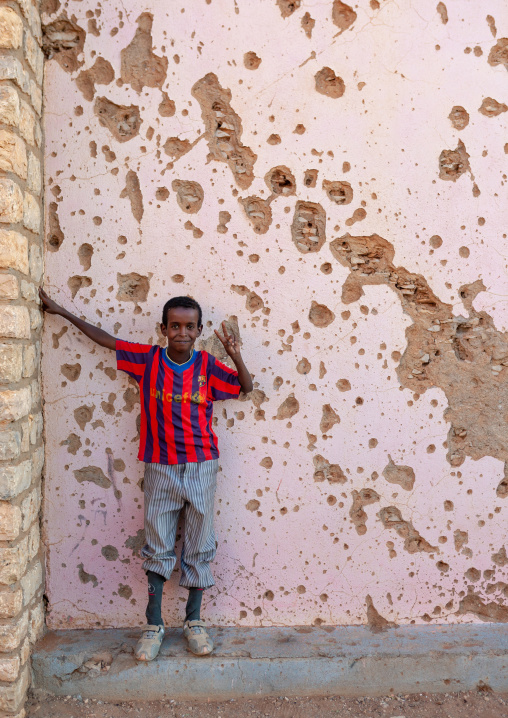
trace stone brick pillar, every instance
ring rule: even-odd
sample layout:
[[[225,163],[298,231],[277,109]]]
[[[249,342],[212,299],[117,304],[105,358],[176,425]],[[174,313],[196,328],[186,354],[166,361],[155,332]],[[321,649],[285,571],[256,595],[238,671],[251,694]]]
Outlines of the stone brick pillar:
[[[40,383],[40,340],[42,321],[37,292],[43,271],[41,221],[42,161],[42,142],[40,118],[42,106],[43,56],[41,49],[41,29],[38,0],[0,0],[0,508],[0,716],[24,717],[24,701],[30,681],[30,646],[42,633],[44,622],[43,591],[43,564],[41,558],[39,514],[41,497],[41,475],[44,459]]]

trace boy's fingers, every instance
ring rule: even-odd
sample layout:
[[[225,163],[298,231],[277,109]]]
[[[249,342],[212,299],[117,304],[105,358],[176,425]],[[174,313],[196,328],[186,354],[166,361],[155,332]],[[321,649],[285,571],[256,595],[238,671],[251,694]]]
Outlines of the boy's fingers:
[[[222,327],[224,334],[225,338],[228,339],[229,337],[229,336],[224,320],[222,323]]]

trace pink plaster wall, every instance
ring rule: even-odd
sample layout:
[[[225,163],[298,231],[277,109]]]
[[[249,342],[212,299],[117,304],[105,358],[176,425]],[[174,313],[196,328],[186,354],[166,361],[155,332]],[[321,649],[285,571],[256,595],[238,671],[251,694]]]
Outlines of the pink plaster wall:
[[[296,11],[283,18],[284,0],[226,0],[83,2],[46,3],[49,44],[45,83],[46,289],[57,301],[123,339],[156,343],[160,309],[169,296],[189,292],[203,305],[206,338],[223,318],[237,317],[245,356],[258,390],[255,400],[215,405],[222,454],[216,503],[218,544],[216,587],[206,593],[206,618],[220,625],[370,624],[508,620],[505,540],[508,485],[504,478],[503,428],[508,420],[503,350],[493,351],[492,344],[508,345],[506,206],[507,114],[478,111],[484,99],[506,100],[507,65],[489,63],[491,49],[508,34],[508,17],[502,0],[480,3],[446,2],[448,20],[435,4],[358,0],[354,22],[342,32],[331,16],[353,17],[338,3],[296,2]],[[145,582],[135,543],[143,522],[142,466],[136,459],[136,403],[127,377],[115,372],[114,354],[96,347],[57,317],[46,317],[43,362],[47,446],[44,515],[47,567],[48,623],[52,628],[129,626],[144,623]],[[485,286],[470,312],[486,312],[470,331],[491,321],[490,329],[471,338],[472,353],[450,369],[441,364],[458,339],[428,331],[434,320],[425,314],[414,337],[409,332],[415,320],[385,273],[355,301],[341,293],[346,279],[359,273],[332,254],[329,243],[349,233],[371,247],[378,234],[395,248],[393,266],[423,278],[455,317],[469,317],[458,289],[481,278]],[[257,155],[250,187],[242,189],[227,163],[211,158],[200,106],[190,89],[209,72],[232,94],[231,107],[242,122],[241,142]],[[132,40],[142,11],[153,14],[152,43],[155,56],[169,59],[166,74],[138,91],[121,78],[121,52]],[[277,165],[287,166],[296,180],[296,194],[271,198],[272,222],[264,235],[255,232],[238,199],[253,196],[270,198],[264,175]],[[292,240],[291,227],[297,199],[319,203],[326,214],[326,240],[318,252],[302,253]],[[93,110],[98,97],[140,109],[140,134],[120,143]],[[172,180],[198,181],[205,194],[200,211],[189,215],[178,206]],[[440,178],[441,151],[456,150],[461,139],[469,156],[470,169],[452,181]],[[118,300],[119,276],[134,272],[149,279],[148,297],[138,303]],[[176,574],[166,587],[164,614],[169,625],[180,623],[184,598]],[[83,75],[100,57],[110,62],[115,79],[83,93]],[[329,66],[345,83],[345,94],[335,98],[316,92],[315,74]],[[413,489],[391,483],[382,475],[390,457],[396,465],[413,468]],[[354,197],[346,206],[329,200],[321,181],[349,181]],[[129,170],[138,176],[144,212],[122,195]],[[366,518],[351,513],[354,491],[375,490],[379,500],[365,505]],[[312,301],[327,306],[336,316],[327,327],[315,326],[309,318]],[[162,147],[171,136],[197,144],[173,162]],[[343,471],[343,483],[331,481],[312,460],[318,455]],[[453,106],[462,106],[471,116],[465,129],[456,130],[448,117]],[[76,46],[69,70],[59,33],[70,28]],[[300,406],[292,418],[277,419],[278,409],[291,393]],[[323,433],[320,426],[324,406],[329,404],[341,420]],[[432,338],[431,360],[412,375],[407,362],[425,354]],[[401,513],[394,531],[379,515],[388,506]],[[173,117],[159,114],[163,91],[177,106]],[[82,266],[78,252],[84,243],[92,246],[91,267]],[[243,55],[252,50],[262,61],[257,69],[246,69]],[[311,168],[319,171],[315,188],[305,187],[304,173]],[[93,481],[78,482],[74,472],[91,466]],[[301,26],[306,12],[316,21],[310,38]],[[225,231],[218,231],[220,211],[232,215]],[[79,427],[80,407],[89,407],[90,420]],[[348,392],[336,387],[341,378],[350,381]],[[450,420],[455,439],[448,459]],[[279,145],[266,143],[272,133],[281,136]],[[86,34],[81,52],[76,25]],[[455,431],[468,425],[465,439]]]

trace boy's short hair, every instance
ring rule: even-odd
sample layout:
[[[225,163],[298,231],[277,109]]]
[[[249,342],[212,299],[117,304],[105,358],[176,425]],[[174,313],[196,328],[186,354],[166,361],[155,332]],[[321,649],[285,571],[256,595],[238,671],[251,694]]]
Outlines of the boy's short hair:
[[[187,296],[178,296],[170,299],[164,304],[162,315],[162,324],[167,327],[167,314],[170,309],[178,307],[189,309],[195,309],[198,313],[198,326],[202,326],[202,310],[198,302],[192,298]]]

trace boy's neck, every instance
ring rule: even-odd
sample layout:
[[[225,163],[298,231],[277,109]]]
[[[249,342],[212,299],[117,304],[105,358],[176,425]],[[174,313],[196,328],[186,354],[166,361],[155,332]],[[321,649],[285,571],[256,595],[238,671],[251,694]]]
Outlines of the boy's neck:
[[[190,360],[193,355],[194,347],[192,346],[191,348],[186,350],[182,352],[179,352],[172,348],[166,347],[165,351],[168,358],[175,363],[180,365],[184,364]]]

